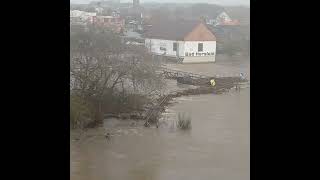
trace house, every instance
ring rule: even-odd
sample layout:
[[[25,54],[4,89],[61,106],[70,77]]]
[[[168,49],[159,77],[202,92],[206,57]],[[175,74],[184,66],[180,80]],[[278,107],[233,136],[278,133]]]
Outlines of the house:
[[[241,22],[241,25],[244,26],[250,26],[250,8],[242,6],[229,6],[224,8],[227,13],[228,11],[228,15],[233,18],[235,18]]]
[[[115,10],[114,9],[111,13],[111,16],[118,18],[120,18],[120,12],[119,12]]]
[[[216,37],[203,21],[195,20],[197,21],[188,21],[182,20],[180,21],[167,21],[152,23],[152,26],[148,29],[144,35],[145,39],[145,46],[152,54],[159,55],[181,59],[183,63],[215,62],[216,48]]]
[[[238,25],[240,24],[238,20],[235,20],[231,19],[229,15],[224,11],[222,12],[215,18],[214,23],[215,26],[220,25]]]
[[[204,18],[206,22],[206,24],[216,26],[231,26],[240,25],[240,22],[238,20],[234,19],[231,18],[229,14],[225,13],[227,12],[223,10],[219,10],[221,11],[212,12],[210,16],[205,16]]]
[[[70,20],[77,19],[80,21],[85,22],[87,22],[94,23],[96,18],[97,14],[92,12],[88,12],[77,10],[70,10]]]
[[[107,28],[117,33],[120,33],[124,28],[125,23],[124,19],[120,18],[121,17],[105,16],[97,16],[96,24],[100,26],[106,27]]]

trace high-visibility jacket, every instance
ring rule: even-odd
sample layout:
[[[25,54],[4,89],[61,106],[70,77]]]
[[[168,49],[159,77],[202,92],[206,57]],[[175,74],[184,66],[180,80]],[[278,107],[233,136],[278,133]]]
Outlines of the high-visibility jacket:
[[[210,80],[211,85],[214,86],[216,85],[214,84],[216,84],[214,79]]]

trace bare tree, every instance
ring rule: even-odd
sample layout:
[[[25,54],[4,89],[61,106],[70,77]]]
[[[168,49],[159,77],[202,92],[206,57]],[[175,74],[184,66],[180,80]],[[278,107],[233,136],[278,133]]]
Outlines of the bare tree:
[[[71,90],[74,95],[81,97],[84,101],[89,102],[94,105],[96,113],[95,119],[99,121],[102,119],[102,103],[103,105],[105,95],[114,96],[124,96],[128,91],[131,94],[154,95],[160,90],[163,84],[161,76],[156,73],[158,66],[151,62],[151,58],[143,48],[137,48],[127,47],[121,43],[119,38],[110,32],[92,27],[87,31],[80,31],[72,34],[71,37],[70,70],[72,82],[72,88]],[[122,92],[122,95],[117,92]]]

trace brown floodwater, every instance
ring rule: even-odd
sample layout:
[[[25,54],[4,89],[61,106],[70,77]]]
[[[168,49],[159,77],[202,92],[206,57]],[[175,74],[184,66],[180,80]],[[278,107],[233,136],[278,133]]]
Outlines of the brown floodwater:
[[[135,121],[109,119],[105,120],[103,127],[88,130],[77,141],[73,140],[78,134],[77,132],[71,132],[71,180],[207,180],[211,179],[220,180],[246,180],[250,179],[249,175],[250,155],[250,140],[249,136],[250,128],[249,124],[250,118],[250,89],[248,88],[239,92],[233,91],[220,95],[206,95],[183,97],[175,99],[176,103],[169,107],[163,115],[159,128],[146,128],[142,126],[143,122],[132,123]],[[174,123],[177,119],[177,113],[187,113],[192,119],[192,129],[188,131],[179,130],[175,128]],[[102,135],[106,132],[113,134],[109,141]]]

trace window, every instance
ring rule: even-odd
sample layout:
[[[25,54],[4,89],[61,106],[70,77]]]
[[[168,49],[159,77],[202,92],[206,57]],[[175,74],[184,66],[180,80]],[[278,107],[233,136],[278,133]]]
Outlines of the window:
[[[203,50],[203,43],[198,43],[198,52],[202,52]]]
[[[173,44],[173,51],[177,51],[177,43],[175,41]]]

